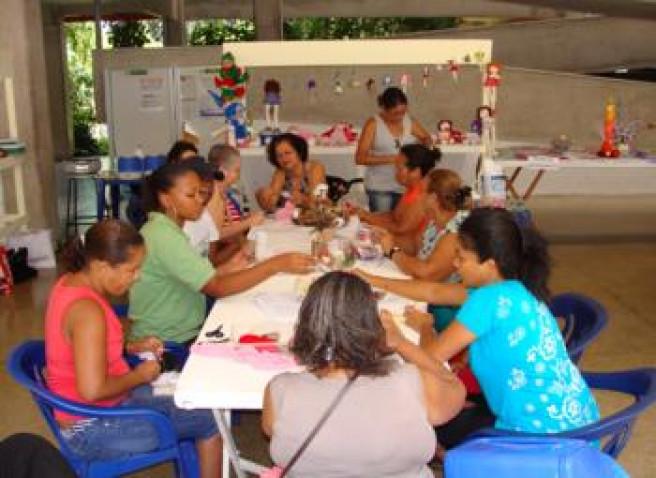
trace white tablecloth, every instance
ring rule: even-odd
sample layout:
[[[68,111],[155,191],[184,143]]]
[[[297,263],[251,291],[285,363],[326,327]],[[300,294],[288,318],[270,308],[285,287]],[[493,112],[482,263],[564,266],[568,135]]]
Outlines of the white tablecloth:
[[[309,277],[278,274],[246,292],[217,300],[200,333],[199,340],[204,340],[205,334],[223,324],[224,330],[233,340],[246,333],[261,334],[275,332],[281,335],[281,343],[286,343],[292,335],[300,301],[295,301],[303,284],[298,281],[309,281]],[[282,371],[262,370],[230,359],[202,356],[191,354],[180,376],[174,396],[176,404],[182,408],[227,409],[261,409],[264,389],[271,378]],[[310,229],[267,223],[263,229],[276,232],[267,239],[275,250],[309,248]],[[371,262],[358,262],[356,266],[376,274],[392,277],[404,277],[392,262],[385,260]],[[398,297],[388,295],[380,302],[380,306],[397,314],[401,313],[407,305],[426,306]],[[296,305],[285,314],[284,310],[288,304]],[[271,307],[271,314],[266,311],[267,299]],[[288,235],[282,234],[287,229]]]

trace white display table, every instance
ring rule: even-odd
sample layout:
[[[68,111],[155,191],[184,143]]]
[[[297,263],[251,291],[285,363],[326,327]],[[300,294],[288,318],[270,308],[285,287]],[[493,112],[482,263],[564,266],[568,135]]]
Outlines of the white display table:
[[[571,171],[580,170],[579,175],[587,177],[588,185],[591,181],[590,172],[594,170],[612,170],[631,169],[644,170],[649,172],[656,171],[656,160],[629,157],[610,159],[578,156],[574,153],[567,158],[562,159],[545,157],[540,157],[525,159],[513,159],[501,157],[496,160],[503,168],[513,170],[507,180],[507,187],[512,196],[516,199],[528,200],[534,192],[547,172],[557,172],[563,170]],[[529,178],[523,192],[519,192],[518,180],[523,170],[528,171]],[[627,181],[623,181],[615,175],[617,183],[622,183],[624,189],[630,188],[630,177]],[[654,193],[653,182],[650,189],[647,185],[647,192]],[[613,193],[618,194],[622,192],[614,188]]]

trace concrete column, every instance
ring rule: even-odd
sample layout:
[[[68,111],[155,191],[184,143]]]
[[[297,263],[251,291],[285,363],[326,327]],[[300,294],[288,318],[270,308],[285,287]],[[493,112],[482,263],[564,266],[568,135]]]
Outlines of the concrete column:
[[[56,160],[61,160],[71,155],[73,142],[72,131],[72,123],[67,104],[67,71],[65,59],[66,52],[65,33],[62,24],[56,20],[52,21],[46,20],[44,26],[44,43],[50,112],[50,122],[52,130],[54,152]]]
[[[9,75],[14,78],[18,133],[19,137],[26,145],[26,154],[28,161],[25,171],[25,189],[28,193],[27,204],[29,223],[32,227],[53,227],[56,223],[56,209],[54,171],[54,156],[50,118],[50,109],[48,95],[48,84],[50,80],[46,72],[41,0],[4,0],[3,5],[3,13],[0,17],[0,57],[9,60],[0,65],[0,74]]]
[[[185,6],[185,0],[170,0],[170,5],[169,14],[163,17],[164,29],[164,46],[184,46],[186,43]]]
[[[275,41],[283,39],[282,18],[282,0],[253,0],[253,14],[257,40],[266,40]]]

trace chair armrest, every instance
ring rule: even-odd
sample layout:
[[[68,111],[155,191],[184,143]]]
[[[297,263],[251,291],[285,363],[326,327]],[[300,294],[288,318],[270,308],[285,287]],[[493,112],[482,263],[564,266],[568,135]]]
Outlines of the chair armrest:
[[[160,448],[167,448],[173,446],[177,443],[176,433],[168,417],[160,412],[151,409],[140,407],[100,407],[92,405],[83,404],[66,399],[53,393],[42,386],[32,386],[30,391],[44,401],[59,411],[73,415],[91,418],[122,418],[141,419],[150,423],[155,429],[159,440]]]

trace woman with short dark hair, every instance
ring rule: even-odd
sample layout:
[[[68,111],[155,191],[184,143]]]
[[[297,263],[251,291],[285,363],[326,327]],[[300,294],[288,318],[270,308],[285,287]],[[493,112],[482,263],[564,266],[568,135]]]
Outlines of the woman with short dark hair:
[[[463,404],[464,390],[457,378],[444,368],[431,372],[421,367],[422,361],[431,364],[431,359],[416,346],[406,345],[416,364],[403,364],[388,356],[384,336],[393,319],[388,312],[379,313],[372,289],[363,281],[350,273],[332,272],[317,280],[311,287],[301,307],[298,324],[289,349],[307,370],[301,373],[284,373],[274,378],[265,391],[262,423],[265,433],[272,437],[270,448],[273,460],[280,466],[286,466],[294,453],[347,382],[353,383],[287,476],[337,477],[344,476],[426,477],[433,476],[425,464],[432,458],[435,448],[435,439],[431,425],[445,422],[455,415]]]
[[[389,87],[379,96],[378,101],[380,112],[366,121],[359,138],[355,159],[357,165],[366,166],[365,181],[365,186],[369,200],[369,207],[372,212],[385,212],[393,210],[400,199],[402,191],[400,185],[395,181],[394,164],[402,146],[414,143],[421,143],[427,146],[432,144],[431,136],[416,119],[411,118],[407,111],[408,107],[408,100],[403,91],[395,87]]]
[[[300,136],[290,133],[285,133],[274,137],[267,149],[267,159],[275,168],[271,182],[268,186],[259,189],[255,195],[261,208],[267,211],[272,211],[279,207],[283,207],[288,200],[298,207],[306,207],[313,204],[313,192],[317,185],[326,183],[325,170],[323,164],[309,159],[309,148],[306,140]]]

